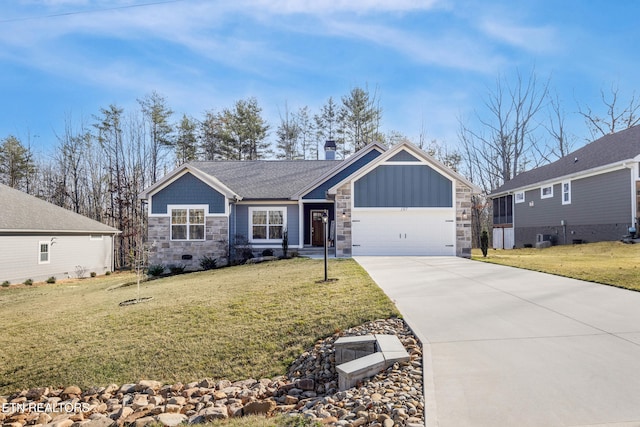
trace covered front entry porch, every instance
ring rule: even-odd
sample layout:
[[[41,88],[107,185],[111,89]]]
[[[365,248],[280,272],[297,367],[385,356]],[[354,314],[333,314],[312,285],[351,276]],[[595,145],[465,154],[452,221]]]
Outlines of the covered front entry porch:
[[[329,227],[328,244],[331,254],[334,254],[335,230],[335,205],[331,202],[314,202],[312,203],[304,203],[302,211],[303,237],[303,248],[302,255],[306,251],[310,252],[318,251],[324,247],[323,237],[324,235],[324,224],[322,218],[324,213],[327,213]]]

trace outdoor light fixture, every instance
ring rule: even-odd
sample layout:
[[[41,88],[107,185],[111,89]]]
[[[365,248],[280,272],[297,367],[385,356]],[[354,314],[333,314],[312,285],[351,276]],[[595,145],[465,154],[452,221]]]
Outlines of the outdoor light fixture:
[[[329,218],[327,212],[328,211],[324,211],[322,215],[322,221],[324,225],[324,277],[324,281],[327,282],[328,280],[328,249],[327,245],[328,231],[328,222]]]
[[[467,219],[467,214],[466,210],[467,209],[463,210],[462,215],[462,219],[465,220]]]

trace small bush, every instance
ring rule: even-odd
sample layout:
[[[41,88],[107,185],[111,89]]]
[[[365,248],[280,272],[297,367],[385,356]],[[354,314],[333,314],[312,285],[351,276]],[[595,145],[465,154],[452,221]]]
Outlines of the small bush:
[[[489,243],[489,239],[488,234],[486,230],[484,230],[481,235],[480,242],[480,247],[484,258],[485,256],[486,258],[488,251]]]
[[[105,274],[107,276],[111,275],[111,272],[110,271],[106,271]]]
[[[282,249],[283,253],[282,257],[285,258],[287,258],[288,254],[288,249],[289,245],[288,238],[288,231],[286,228],[283,232],[282,241]]]
[[[90,272],[90,277],[94,278],[97,275],[96,272]]]
[[[217,266],[217,259],[205,255],[200,259],[199,263],[200,267],[204,270],[208,270],[215,269]]]
[[[179,274],[183,273],[186,267],[185,265],[180,264],[178,265],[170,265],[169,268],[171,274]]]
[[[249,259],[255,258],[252,250],[250,249],[244,249],[242,252],[242,256],[243,262],[245,262]]]
[[[2,287],[8,287],[10,286],[10,282],[9,281],[5,281],[2,283]]]
[[[147,272],[148,275],[156,277],[161,275],[164,271],[165,270],[165,266],[161,264],[156,264],[152,265],[149,265]]]
[[[87,268],[83,266],[79,265],[78,264],[75,268],[75,273],[77,278],[81,279],[82,277],[83,279],[87,272]]]
[[[56,278],[53,276],[49,277],[46,281],[46,283],[50,284],[54,284],[56,282]]]
[[[23,282],[24,285],[31,286],[33,284],[33,280],[32,279],[28,279]]]
[[[274,254],[273,250],[271,249],[264,249],[262,252],[262,256],[273,256]]]

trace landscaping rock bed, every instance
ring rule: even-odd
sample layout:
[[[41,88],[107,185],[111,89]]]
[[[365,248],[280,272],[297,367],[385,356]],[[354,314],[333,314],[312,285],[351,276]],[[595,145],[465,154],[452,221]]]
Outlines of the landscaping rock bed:
[[[214,420],[253,414],[263,415],[290,414],[318,421],[323,425],[352,427],[363,426],[391,427],[396,426],[418,427],[424,425],[422,350],[419,343],[401,319],[387,319],[368,323],[317,342],[314,348],[302,354],[292,365],[287,375],[270,379],[249,379],[233,382],[226,380],[216,381],[207,379],[187,384],[164,385],[158,381],[143,380],[136,384],[112,385],[82,390],[73,385],[62,389],[38,388],[22,391],[9,396],[0,396],[0,423],[7,427],[39,426],[62,427],[105,427],[131,425],[138,427],[160,423],[169,427],[183,423],[197,424]],[[339,336],[353,336],[367,334],[396,334],[411,356],[408,362],[398,363],[351,389],[338,391],[333,344]]]

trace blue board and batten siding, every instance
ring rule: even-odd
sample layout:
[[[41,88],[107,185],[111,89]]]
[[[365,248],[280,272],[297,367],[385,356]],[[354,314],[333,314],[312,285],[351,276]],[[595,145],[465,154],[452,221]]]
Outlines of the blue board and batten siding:
[[[152,199],[151,214],[167,214],[167,205],[184,205],[209,204],[209,214],[225,214],[225,196],[191,174],[187,173],[165,187],[157,193],[153,195]]]
[[[335,175],[334,175],[324,182],[303,196],[303,199],[312,200],[310,199],[322,200],[326,199],[326,194],[329,189],[366,165],[381,155],[380,151],[372,150],[371,151]]]
[[[246,204],[234,205],[232,213],[231,223],[232,225],[231,232],[249,238],[249,207],[264,208],[266,209],[270,207],[283,207],[283,205],[278,205],[276,201],[272,204],[266,205],[262,204],[258,205],[244,205]],[[298,245],[299,241],[299,209],[298,205],[287,204],[287,217],[287,221],[286,225],[288,232],[288,240],[290,245]],[[259,244],[259,240],[253,243],[255,244]]]
[[[452,181],[428,166],[422,165],[381,165],[356,181],[354,185],[354,206],[358,208],[379,207],[453,207]]]
[[[388,160],[389,162],[400,161],[406,162],[407,161],[415,162],[419,162],[420,160],[405,150],[402,150],[396,154]]]

